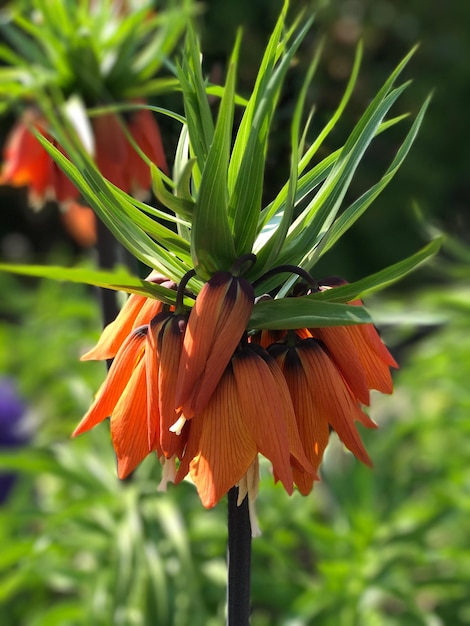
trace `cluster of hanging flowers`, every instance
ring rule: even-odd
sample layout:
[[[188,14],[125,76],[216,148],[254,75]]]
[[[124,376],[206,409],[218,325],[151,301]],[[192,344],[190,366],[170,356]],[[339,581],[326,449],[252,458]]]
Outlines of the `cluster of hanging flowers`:
[[[178,484],[189,472],[204,506],[212,508],[233,485],[239,485],[241,499],[247,494],[252,502],[256,497],[258,481],[258,455],[262,454],[271,462],[274,477],[291,494],[295,485],[304,496],[311,491],[332,429],[349,450],[362,462],[371,464],[355,423],[374,429],[375,424],[362,410],[369,402],[369,388],[391,394],[392,384],[389,368],[397,365],[371,324],[326,328],[247,332],[247,327],[255,302],[254,288],[237,270],[243,263],[238,262],[232,272],[218,271],[204,284],[189,312],[182,304],[188,281],[195,273],[190,271],[178,287],[178,295],[174,306],[164,305],[161,301],[134,294],[130,296],[115,321],[106,327],[98,343],[83,359],[114,359],[107,377],[93,404],[73,434],[82,434],[109,416],[113,444],[117,455],[119,476],[124,479],[150,453],[155,452],[163,465],[162,489],[170,480]],[[149,279],[174,290],[176,284],[153,274]],[[336,282],[326,281],[315,289],[332,288]]]

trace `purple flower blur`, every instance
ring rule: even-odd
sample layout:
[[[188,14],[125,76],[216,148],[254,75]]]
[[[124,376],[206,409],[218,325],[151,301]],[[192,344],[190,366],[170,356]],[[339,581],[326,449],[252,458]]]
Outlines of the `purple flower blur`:
[[[19,395],[13,380],[8,378],[0,378],[0,454],[5,451],[13,449],[25,444],[28,437],[22,422],[26,411],[26,406]],[[9,472],[7,473],[0,473],[0,505],[6,501],[16,479],[16,474]]]

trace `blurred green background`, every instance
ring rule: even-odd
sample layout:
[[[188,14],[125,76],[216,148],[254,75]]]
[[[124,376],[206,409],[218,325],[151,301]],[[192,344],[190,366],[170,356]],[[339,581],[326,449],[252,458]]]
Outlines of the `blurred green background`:
[[[429,237],[429,227],[446,231],[450,237],[440,257],[401,284],[366,303],[379,321],[384,338],[401,363],[392,397],[374,397],[371,412],[381,429],[364,434],[375,469],[363,468],[337,445],[331,445],[322,469],[322,481],[309,497],[289,496],[273,484],[265,465],[257,508],[263,535],[253,543],[253,626],[444,626],[470,624],[470,550],[468,516],[470,508],[470,336],[468,332],[470,301],[468,178],[469,165],[467,108],[470,4],[461,1],[447,5],[416,0],[333,0],[321,3],[292,2],[292,12],[319,10],[315,28],[304,44],[285,90],[270,148],[265,196],[274,194],[289,168],[288,124],[303,71],[322,35],[329,37],[310,101],[317,106],[312,131],[319,130],[338,102],[350,70],[357,40],[363,38],[366,53],[356,92],[338,129],[328,139],[327,151],[337,148],[388,74],[417,41],[421,46],[406,71],[414,81],[399,105],[414,115],[430,90],[436,90],[423,127],[401,172],[365,216],[323,260],[319,271],[355,279],[382,268],[417,250]],[[190,626],[224,624],[226,524],[225,502],[205,512],[189,482],[162,495],[155,493],[160,474],[155,459],[147,459],[130,482],[118,482],[106,423],[76,441],[68,438],[106,374],[102,363],[79,363],[79,356],[99,337],[100,313],[92,288],[0,276],[0,411],[20,415],[21,432],[0,450],[1,471],[16,474],[16,481],[0,506],[0,624],[7,626],[151,625]],[[250,87],[262,50],[280,9],[281,1],[255,0],[225,3],[207,0],[200,22],[207,72],[222,72],[238,23],[245,29],[239,91]],[[37,214],[29,210],[21,193],[1,188],[0,247],[3,260],[72,264],[93,262],[93,253],[80,250],[64,233],[55,206]],[[353,198],[382,175],[407,129],[399,127],[381,136],[366,156],[350,193]],[[170,162],[175,130],[161,123]],[[12,121],[2,119],[3,136]]]

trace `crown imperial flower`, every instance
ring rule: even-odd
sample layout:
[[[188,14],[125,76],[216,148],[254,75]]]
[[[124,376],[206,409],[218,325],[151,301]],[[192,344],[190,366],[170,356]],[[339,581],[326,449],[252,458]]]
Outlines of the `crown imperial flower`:
[[[372,429],[377,426],[361,409],[369,400],[369,387],[389,376],[389,365],[397,366],[372,325],[287,329],[248,334],[247,329],[255,304],[254,289],[247,279],[225,271],[216,272],[201,288],[189,313],[182,303],[184,295],[189,293],[186,284],[195,275],[193,270],[180,282],[174,307],[156,300],[132,294],[114,322],[105,328],[97,346],[86,354],[85,358],[114,358],[108,376],[93,405],[73,434],[78,435],[110,416],[112,439],[118,459],[118,473],[123,478],[154,450],[164,465],[162,486],[172,481],[177,484],[189,473],[205,506],[212,507],[234,484],[243,484],[252,473],[259,453],[271,461],[274,479],[281,482],[288,493],[292,493],[295,484],[304,496],[312,490],[332,430],[358,459],[371,466],[371,461],[361,441],[355,422]],[[154,273],[148,280],[174,290],[177,285]],[[379,389],[388,392],[388,385],[378,385]]]

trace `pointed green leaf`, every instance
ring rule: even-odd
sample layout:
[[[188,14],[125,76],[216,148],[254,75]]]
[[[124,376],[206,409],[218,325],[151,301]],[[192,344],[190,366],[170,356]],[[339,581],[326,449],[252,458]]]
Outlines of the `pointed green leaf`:
[[[390,93],[384,100],[369,107],[351,134],[342,150],[339,158],[321,188],[307,207],[292,225],[281,255],[282,258],[297,259],[293,262],[297,264],[306,253],[317,245],[334,220],[354,174],[367,148],[377,133],[377,129],[384,117],[406,87],[406,83]]]
[[[280,43],[281,36],[284,28],[286,14],[288,6],[288,2],[284,2],[283,8],[266,47],[260,66],[255,84],[250,98],[246,105],[246,109],[242,118],[236,137],[232,152],[229,169],[228,180],[229,193],[232,193],[238,176],[238,174],[246,149],[251,130],[254,115],[270,80],[278,54],[283,51],[285,43]]]
[[[205,278],[209,278],[217,270],[230,268],[236,258],[235,249],[227,214],[227,175],[230,153],[234,108],[235,82],[238,55],[240,44],[240,36],[237,37],[229,68],[223,97],[220,106],[213,140],[208,152],[201,179],[193,215],[191,237],[193,263],[198,274]]]
[[[183,95],[184,108],[191,141],[191,147],[197,159],[200,168],[205,161],[214,135],[214,125],[211,112],[206,93],[205,83],[203,79],[200,59],[201,53],[196,36],[192,27],[187,30],[182,66],[177,69],[177,73]]]
[[[422,264],[428,260],[439,251],[443,241],[443,237],[438,237],[432,241],[416,253],[407,258],[372,275],[354,282],[313,294],[309,297],[320,300],[327,300],[331,302],[349,302],[358,299],[385,288],[401,279]]]
[[[151,169],[153,188],[156,198],[165,206],[180,216],[190,220],[194,210],[195,204],[193,200],[176,196],[167,190],[164,184],[162,175],[160,171],[156,166],[152,164]],[[190,172],[194,163],[194,159],[190,170]]]
[[[297,298],[289,298],[261,301],[255,305],[248,327],[250,329],[259,329],[282,330],[302,328],[311,328],[329,326],[340,326],[372,322],[370,316],[363,307],[315,300],[310,295]]]
[[[315,264],[316,260],[332,247],[340,238],[363,214],[370,205],[380,194],[391,181],[401,166],[411,147],[415,139],[430,101],[430,97],[428,97],[422,106],[412,126],[405,139],[398,150],[391,164],[380,181],[374,185],[343,212],[333,224],[318,247],[314,250],[313,254],[309,255],[301,261],[301,266],[308,270]]]
[[[261,272],[263,268],[272,266],[273,262],[277,258],[284,241],[293,217],[298,180],[300,169],[299,156],[303,151],[303,139],[299,146],[300,125],[304,107],[307,91],[318,65],[323,47],[321,44],[318,48],[310,64],[297,100],[292,122],[291,131],[291,143],[292,149],[290,175],[283,200],[283,209],[279,216],[280,217],[272,236],[259,252],[255,251],[257,255],[257,271]]]
[[[85,268],[69,268],[54,266],[22,265],[1,263],[0,271],[27,276],[91,285],[112,290],[116,290],[143,295],[152,298],[158,299],[169,304],[174,304],[176,297],[176,292],[156,284],[132,276],[124,268],[112,271],[104,271]]]
[[[93,207],[99,216],[114,235],[134,256],[148,266],[177,281],[190,269],[182,263],[179,259],[153,240],[126,215],[126,203],[121,203],[111,191],[112,186],[101,176],[92,162],[81,146],[74,147],[69,141],[64,141],[69,152],[74,151],[76,160],[81,164],[82,172],[73,164],[54,146],[40,134],[36,133],[37,138],[66,174],[82,193],[89,205]]]
[[[313,16],[306,22],[296,37],[291,46],[285,53],[262,92],[253,94],[256,104],[256,109],[252,112],[249,104],[244,115],[252,114],[252,119],[246,144],[234,182],[228,209],[237,252],[239,256],[252,251],[257,232],[260,213],[264,178],[263,174],[265,165],[267,141],[273,114],[279,97],[282,84],[293,57],[309,29],[313,20]],[[234,156],[238,156],[234,149]]]

